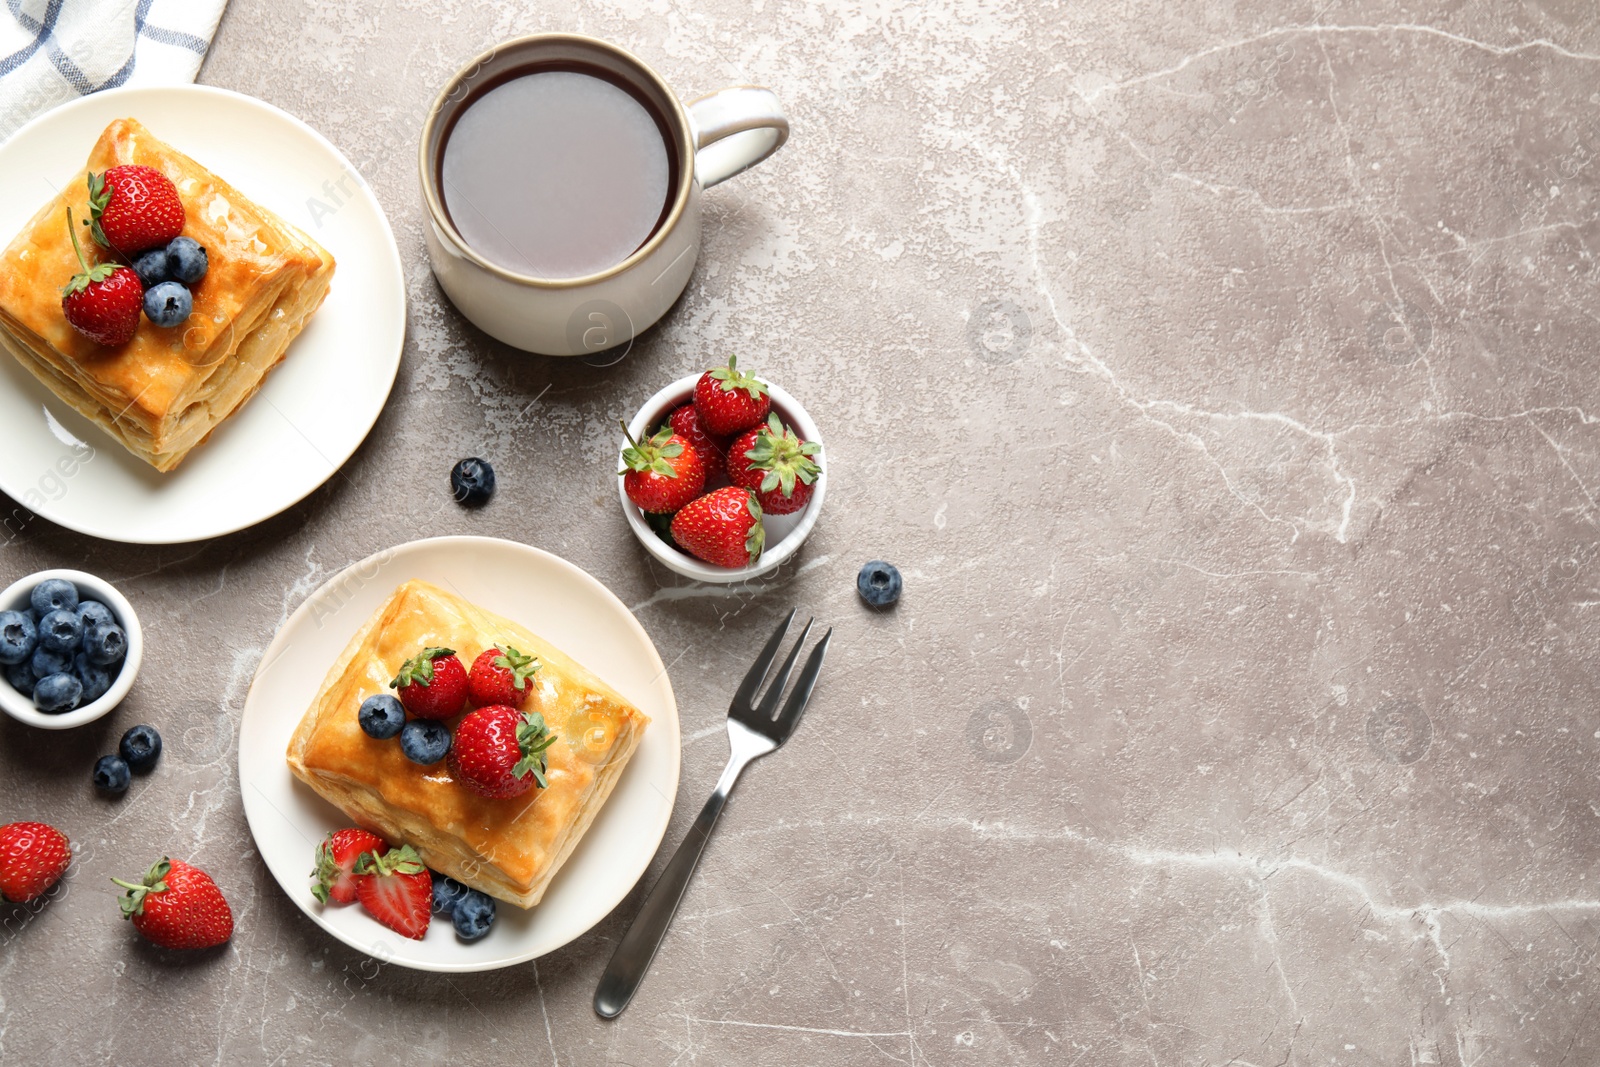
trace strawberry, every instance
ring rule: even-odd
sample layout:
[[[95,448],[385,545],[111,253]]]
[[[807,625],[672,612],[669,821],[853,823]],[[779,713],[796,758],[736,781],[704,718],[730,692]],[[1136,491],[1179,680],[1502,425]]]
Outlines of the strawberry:
[[[756,563],[764,545],[761,507],[754,493],[742,487],[728,486],[700,497],[678,512],[671,523],[671,534],[679,546],[700,559],[719,566],[737,568]]]
[[[409,844],[383,853],[364,852],[356,864],[356,874],[364,876],[357,882],[357,896],[364,909],[383,925],[407,938],[421,940],[426,933],[431,919],[432,903],[432,877],[418,854]]]
[[[316,849],[316,868],[311,872],[318,882],[310,888],[313,896],[322,903],[348,904],[357,900],[357,886],[363,876],[357,875],[354,869],[362,854],[369,852],[380,854],[388,850],[387,843],[372,833],[360,828],[346,828],[331,833]]]
[[[705,485],[706,468],[699,453],[683,438],[675,434],[670,427],[662,429],[643,443],[635,442],[624,424],[624,434],[629,443],[622,453],[625,469],[621,472],[624,488],[630,500],[647,513],[670,513],[676,511],[700,494]]]
[[[548,786],[546,752],[556,741],[538,712],[520,712],[510,706],[483,707],[470,713],[458,725],[449,758],[453,774],[474,793],[491,798],[507,798],[523,794],[536,784],[542,788]]]
[[[87,263],[73,227],[72,210],[67,208],[67,219],[69,232],[81,269],[62,290],[62,305],[64,316],[72,327],[99,344],[113,347],[122,345],[131,339],[138,328],[144,293],[143,285],[136,273],[127,267],[112,263],[101,263],[91,267]]]
[[[206,873],[184,862],[164,858],[149,869],[142,882],[135,883],[113,878],[113,882],[127,890],[119,901],[123,914],[145,938],[159,947],[171,949],[198,949],[211,947],[229,940],[233,930],[232,913],[220,890]]]
[[[458,713],[467,699],[468,680],[466,671],[452,649],[430,647],[405,662],[389,686],[397,690],[399,698],[407,711],[418,718],[433,719],[447,719]]]
[[[529,692],[528,680],[543,666],[536,656],[524,654],[509,645],[485,650],[474,661],[468,676],[468,694],[470,703],[476,707],[504,704],[519,709],[526,700]]]
[[[89,173],[87,178],[91,213],[91,233],[100,245],[127,256],[165,245],[181,234],[185,220],[185,211],[177,190],[171,180],[155,168],[139,165],[125,165],[110,168],[102,174]]]
[[[756,492],[764,514],[790,514],[801,510],[811,498],[813,484],[821,469],[812,457],[821,449],[816,443],[801,441],[793,429],[782,423],[777,414],[771,413],[766,424],[748,431],[735,440],[728,452],[728,473],[733,484]]]
[[[706,371],[697,382],[694,391],[694,404],[700,425],[705,432],[714,435],[732,435],[753,427],[765,419],[770,407],[766,383],[737,369],[736,357],[730,356],[727,367]]]
[[[725,437],[715,437],[703,430],[694,403],[685,403],[671,412],[666,425],[691,445],[709,467],[724,465],[728,442]]]
[[[68,840],[61,832],[46,824],[37,822],[15,822],[0,827],[0,896],[13,903],[26,903],[38,898],[55,884],[70,865],[72,857]]]
[[[726,456],[725,468],[730,479],[734,485],[756,491],[763,477],[763,472],[753,470],[751,461],[746,454],[762,438],[769,435],[769,428],[766,422],[739,435],[731,441]],[[769,421],[778,418],[774,413],[769,415]]]

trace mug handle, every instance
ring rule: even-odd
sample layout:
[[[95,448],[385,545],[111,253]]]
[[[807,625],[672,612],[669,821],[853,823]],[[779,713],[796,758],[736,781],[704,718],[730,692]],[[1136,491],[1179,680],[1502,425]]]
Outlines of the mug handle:
[[[699,98],[687,106],[696,146],[695,167],[703,189],[709,188],[768,158],[786,142],[789,134],[789,123],[774,93],[770,89],[754,86],[740,86],[724,89]]]

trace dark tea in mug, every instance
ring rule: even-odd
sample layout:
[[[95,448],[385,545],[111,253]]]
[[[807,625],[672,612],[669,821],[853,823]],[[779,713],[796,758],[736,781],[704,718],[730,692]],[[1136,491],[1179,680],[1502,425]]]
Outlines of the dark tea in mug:
[[[640,93],[599,67],[570,62],[519,68],[476,88],[447,131],[438,160],[438,186],[447,214],[464,241],[491,263],[515,273],[543,279],[570,279],[595,274],[622,262],[647,242],[668,217],[679,170],[665,119]]]

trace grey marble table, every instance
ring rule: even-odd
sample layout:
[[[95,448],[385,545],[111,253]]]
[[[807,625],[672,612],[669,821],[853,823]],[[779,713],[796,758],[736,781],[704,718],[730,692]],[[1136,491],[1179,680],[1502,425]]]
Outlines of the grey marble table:
[[[1079,3],[581,0],[574,4],[232,0],[200,80],[257,95],[307,120],[352,157],[391,216],[412,302],[404,361],[387,412],[343,473],[292,511],[238,536],[168,549],[110,546],[34,521],[3,552],[4,580],[52,564],[96,569],[135,597],[149,629],[148,665],[128,703],[102,726],[51,736],[0,723],[0,816],[48,815],[83,848],[60,899],[0,937],[0,1062],[22,1064],[590,1064],[1579,1065],[1600,1061],[1597,831],[1600,407],[1595,371],[1600,20],[1590,0],[1420,4],[1083,0]],[[594,981],[641,894],[563,951],[505,972],[443,977],[382,966],[329,940],[277,889],[254,851],[242,811],[234,753],[241,703],[262,648],[306,593],[350,561],[416,536],[468,532],[511,537],[556,551],[592,572],[630,604],[670,665],[683,716],[683,783],[669,841],[679,838],[725,758],[719,718],[751,643],[792,603],[838,627],[830,668],[798,739],[747,775],[639,999],[613,1024],[590,1012]],[[743,81],[773,86],[792,113],[795,136],[779,158],[707,195],[706,252],[681,304],[624,361],[607,369],[520,356],[463,324],[427,271],[414,167],[418,126],[435,89],[469,54],[519,31],[593,32],[635,49],[688,95]],[[660,385],[732,352],[800,394],[830,434],[833,486],[817,534],[776,579],[732,594],[685,584],[644,557],[611,504],[614,422]],[[118,918],[110,884],[166,849],[216,874],[238,913],[231,946],[194,961],[147,950]],[[157,723],[170,743],[161,771],[113,805],[91,795],[88,765],[136,720]],[[502,488],[485,511],[430,510],[424,527],[392,502],[403,493],[444,494],[448,463],[467,453],[491,457]],[[853,594],[855,568],[872,556],[900,562],[909,587],[897,612],[870,614]]]

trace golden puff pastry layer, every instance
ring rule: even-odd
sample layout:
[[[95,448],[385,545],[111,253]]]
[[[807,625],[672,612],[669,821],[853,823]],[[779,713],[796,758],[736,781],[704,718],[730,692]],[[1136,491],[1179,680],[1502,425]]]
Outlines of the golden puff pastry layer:
[[[169,471],[252,396],[323,301],[335,269],[334,258],[316,242],[129,118],[112,121],[92,150],[85,169],[68,181],[0,256],[0,344],[57,395],[159,471]],[[207,249],[209,266],[205,278],[194,287],[192,316],[178,327],[159,328],[143,318],[133,339],[117,349],[100,346],[72,329],[61,312],[60,289],[79,270],[65,221],[68,206],[77,218],[89,218],[87,174],[126,164],[147,165],[172,179],[185,206],[185,233]]]
[[[411,844],[430,867],[501,900],[526,908],[534,906],[606,801],[651,720],[584,667],[525,628],[422,580],[404,582],[353,638],[334,665],[291,739],[286,758],[294,775],[356,822],[395,844]],[[360,729],[357,712],[363,699],[385,691],[403,662],[428,646],[452,648],[467,666],[484,650],[508,644],[543,661],[525,709],[540,712],[558,740],[547,752],[548,787],[509,799],[482,798],[454,780],[446,762],[424,768],[405,758],[397,740],[374,740]]]

